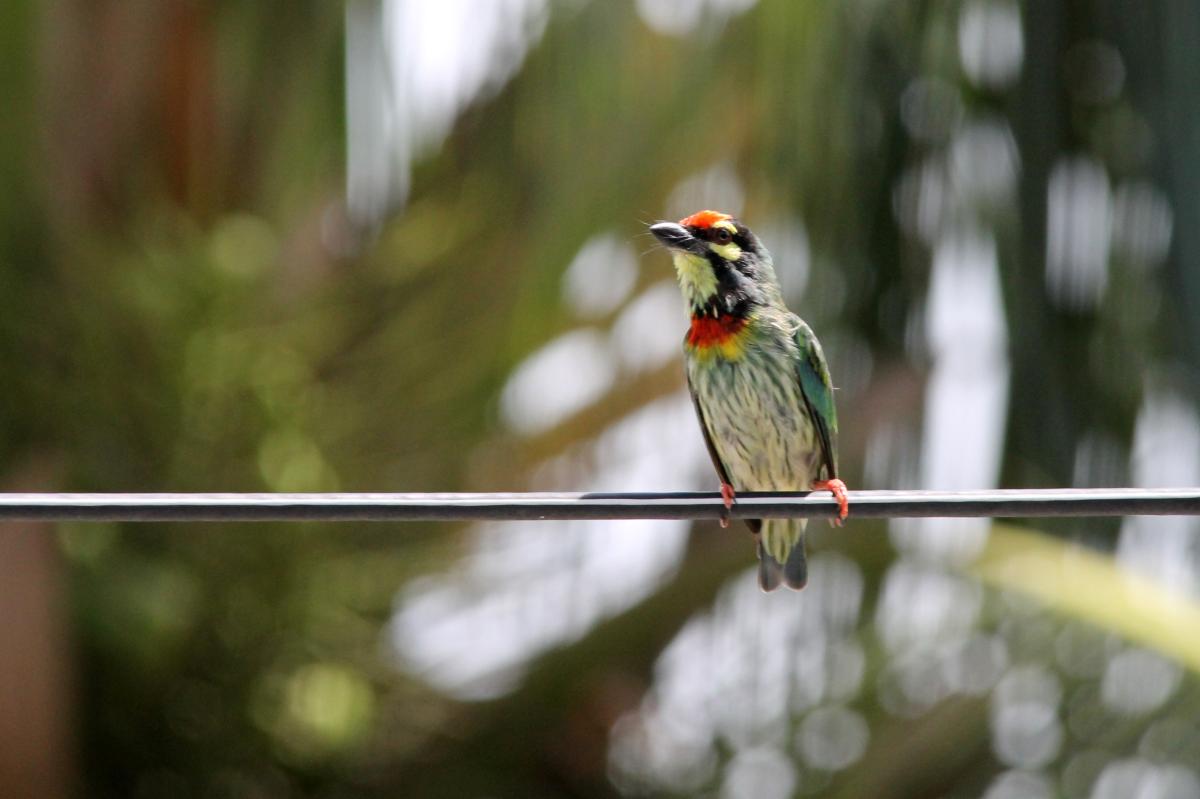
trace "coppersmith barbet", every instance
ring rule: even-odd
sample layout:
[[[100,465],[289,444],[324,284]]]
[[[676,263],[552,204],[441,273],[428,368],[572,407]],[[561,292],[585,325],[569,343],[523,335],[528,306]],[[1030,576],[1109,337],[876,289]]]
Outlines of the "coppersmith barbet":
[[[705,441],[718,474],[726,507],[732,507],[737,491],[784,491],[831,490],[839,502],[839,523],[848,513],[845,485],[837,476],[837,419],[829,370],[820,344],[808,325],[785,307],[770,254],[749,229],[727,214],[705,209],[676,223],[658,222],[649,230],[670,252],[691,320],[684,344],[687,380]],[[808,582],[803,519],[747,520],[757,542],[760,586],[768,592],[783,584],[798,590]]]

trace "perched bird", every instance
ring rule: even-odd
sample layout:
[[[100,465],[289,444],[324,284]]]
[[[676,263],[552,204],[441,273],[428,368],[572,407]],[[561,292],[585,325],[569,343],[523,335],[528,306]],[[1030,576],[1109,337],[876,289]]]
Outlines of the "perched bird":
[[[839,504],[838,524],[849,513],[844,483],[837,477],[837,422],[830,373],[820,344],[808,325],[785,307],[769,253],[749,229],[727,214],[705,209],[675,223],[662,221],[650,226],[651,233],[670,251],[692,322],[684,341],[687,380],[707,447],[721,481],[721,492],[727,509],[731,508],[737,491],[780,491],[831,490]],[[760,585],[764,591],[774,590],[781,582],[798,591],[807,583],[807,567],[804,542],[805,519],[747,520],[757,542]]]

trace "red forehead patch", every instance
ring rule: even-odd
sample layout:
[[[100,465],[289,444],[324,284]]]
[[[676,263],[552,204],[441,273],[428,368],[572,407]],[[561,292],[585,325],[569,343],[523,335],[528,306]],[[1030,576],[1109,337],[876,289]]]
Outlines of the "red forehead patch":
[[[701,210],[681,220],[679,224],[686,227],[708,228],[720,221],[732,219],[731,215],[711,210]]]

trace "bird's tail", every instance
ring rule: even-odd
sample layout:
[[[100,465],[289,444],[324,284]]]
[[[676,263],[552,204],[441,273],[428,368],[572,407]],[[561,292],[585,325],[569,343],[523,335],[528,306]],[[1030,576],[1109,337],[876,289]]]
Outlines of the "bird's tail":
[[[758,543],[759,571],[759,580],[762,591],[772,591],[782,583],[795,590],[803,589],[807,581],[807,566],[804,536],[806,519],[770,519],[763,521]]]

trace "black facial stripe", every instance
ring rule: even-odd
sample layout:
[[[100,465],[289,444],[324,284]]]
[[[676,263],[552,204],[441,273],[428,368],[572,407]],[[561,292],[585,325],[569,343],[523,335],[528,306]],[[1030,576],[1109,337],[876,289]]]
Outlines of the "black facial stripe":
[[[718,254],[710,250],[705,255],[712,266],[718,277],[719,283],[721,279],[722,270],[729,270],[734,264]]]
[[[698,240],[722,246],[733,244],[742,249],[742,255],[735,261],[731,262],[711,250],[705,253],[707,258],[718,278],[722,294],[728,290],[722,277],[722,270],[736,270],[742,279],[749,279],[752,289],[749,293],[756,299],[760,293],[754,281],[759,277],[758,262],[760,247],[757,240],[748,228],[734,221],[735,230],[730,241],[722,242],[716,237],[722,228],[689,226],[685,228]]]
[[[723,313],[731,313],[735,315],[744,315],[754,306],[762,303],[764,299],[762,292],[754,278],[756,269],[750,259],[743,258],[736,262],[730,262],[716,254],[710,252],[707,257],[717,279],[718,287],[717,294],[709,304]]]
[[[746,240],[743,234],[746,231],[744,227],[739,226],[736,233],[733,233],[730,240],[726,242],[721,242],[719,238],[720,231],[730,232],[725,228],[710,227],[702,228],[693,226],[686,229],[696,238],[709,242],[718,243],[725,243],[736,242],[743,247]]]
[[[746,247],[741,244],[737,245],[743,248],[743,254],[735,261],[729,261],[722,256],[710,250],[706,256],[718,277],[718,282],[721,282],[721,270],[735,270],[745,277],[752,278],[757,277],[757,263],[753,257],[748,257]],[[729,242],[737,244],[736,240]]]

